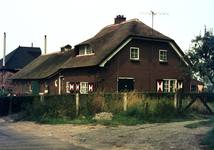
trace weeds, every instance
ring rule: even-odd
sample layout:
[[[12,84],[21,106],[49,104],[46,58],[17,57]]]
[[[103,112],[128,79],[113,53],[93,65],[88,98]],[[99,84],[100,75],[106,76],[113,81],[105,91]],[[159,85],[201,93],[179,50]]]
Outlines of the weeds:
[[[46,96],[44,102],[40,101],[39,97],[37,97],[30,103],[25,103],[25,113],[27,117],[28,115],[28,120],[32,120],[44,123],[56,124],[57,123],[69,123],[86,124],[88,123],[97,124],[97,123],[106,125],[113,126],[121,124],[129,125],[133,125],[145,123],[164,122],[180,121],[184,120],[188,120],[196,118],[201,118],[200,114],[204,114],[209,113],[200,101],[197,101],[185,112],[181,110],[184,108],[176,109],[174,106],[174,98],[170,95],[163,94],[159,97],[156,92],[151,94],[147,93],[138,93],[134,91],[127,93],[127,111],[123,111],[123,99],[124,93],[108,93],[100,92],[89,94],[80,95],[79,108],[79,115],[84,117],[76,117],[76,106],[75,95],[69,94],[71,95]],[[101,120],[93,120],[94,115],[100,112],[110,112],[114,114],[114,115],[111,121]],[[186,98],[188,99],[183,100],[183,107],[185,107],[191,100],[191,98]],[[209,104],[212,110],[214,107]]]

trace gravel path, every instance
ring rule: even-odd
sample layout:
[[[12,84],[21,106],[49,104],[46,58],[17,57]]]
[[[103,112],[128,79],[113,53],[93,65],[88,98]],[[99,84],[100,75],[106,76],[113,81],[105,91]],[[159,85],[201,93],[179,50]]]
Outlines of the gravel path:
[[[102,150],[128,150],[132,149],[147,150],[192,150],[190,149],[198,150],[203,149],[203,145],[199,145],[200,140],[206,135],[206,133],[212,129],[212,127],[200,127],[193,129],[186,128],[185,125],[192,123],[198,122],[197,120],[195,121],[178,122],[170,123],[165,123],[147,124],[131,126],[108,127],[101,125],[95,125],[97,126],[89,125],[75,125],[71,124],[51,125],[43,125],[37,124],[33,122],[21,121],[13,123],[9,123],[8,127],[18,132],[35,134],[37,136],[46,137],[51,136],[59,139],[63,141],[67,141],[77,146],[85,147],[89,149]]]

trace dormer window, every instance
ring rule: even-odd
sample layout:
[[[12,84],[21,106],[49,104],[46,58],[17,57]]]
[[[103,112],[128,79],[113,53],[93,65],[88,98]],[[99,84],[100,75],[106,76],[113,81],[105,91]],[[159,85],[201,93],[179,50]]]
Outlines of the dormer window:
[[[86,46],[80,46],[79,49],[79,55],[88,55],[93,54],[92,49],[93,48],[89,45],[84,45]]]

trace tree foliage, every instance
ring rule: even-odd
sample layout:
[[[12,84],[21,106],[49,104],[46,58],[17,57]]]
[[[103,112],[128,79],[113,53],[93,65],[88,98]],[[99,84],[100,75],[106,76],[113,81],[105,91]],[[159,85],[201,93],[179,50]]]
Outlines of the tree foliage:
[[[214,40],[213,31],[211,30],[207,30],[205,26],[205,28],[204,34],[202,37],[201,33],[192,40],[192,45],[190,49],[185,53],[184,59],[185,59],[190,62],[191,62],[191,64],[190,68],[188,67],[183,67],[184,76],[190,75],[193,79],[195,77],[199,77],[204,80],[205,80],[209,79],[213,85],[214,83]]]

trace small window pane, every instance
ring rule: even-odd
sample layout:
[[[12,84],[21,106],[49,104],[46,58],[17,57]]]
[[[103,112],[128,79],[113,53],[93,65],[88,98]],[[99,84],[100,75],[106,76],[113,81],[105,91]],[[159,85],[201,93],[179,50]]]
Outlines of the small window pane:
[[[131,51],[131,58],[138,58],[138,52],[139,54],[138,49],[132,48]]]
[[[79,49],[79,55],[84,55],[85,53],[85,47],[83,46],[82,45]]]
[[[87,54],[91,54],[92,52],[92,47],[90,46],[85,47],[87,48]]]
[[[159,56],[160,54],[159,59],[163,61],[167,61],[167,51],[165,50],[160,50]]]

